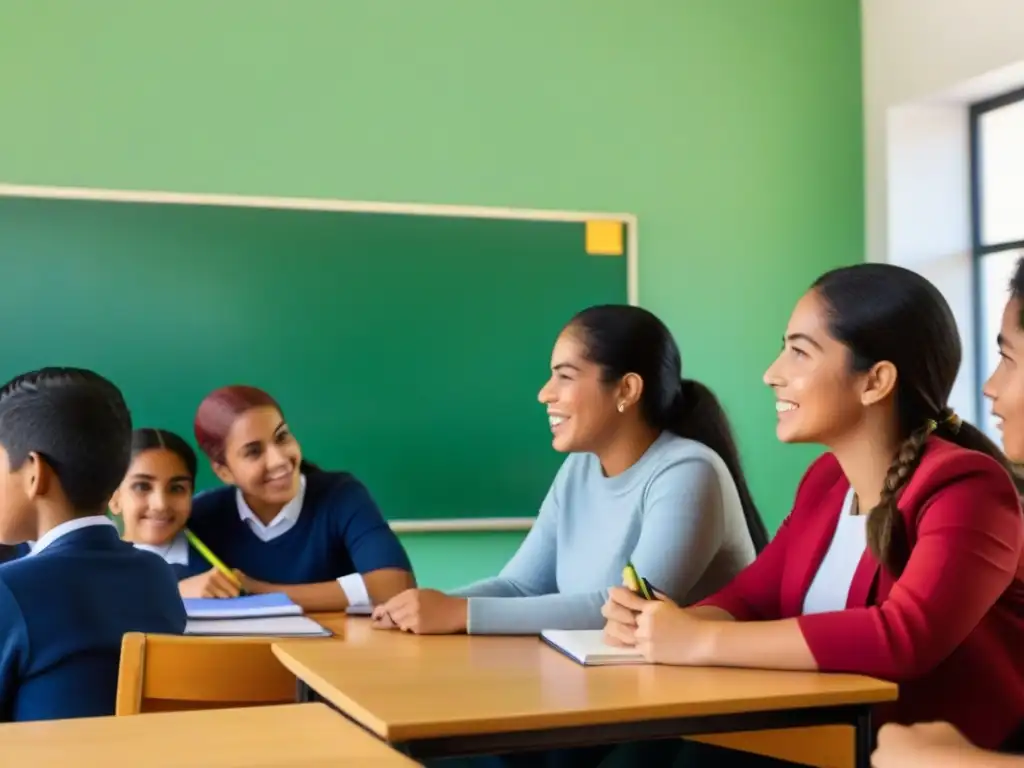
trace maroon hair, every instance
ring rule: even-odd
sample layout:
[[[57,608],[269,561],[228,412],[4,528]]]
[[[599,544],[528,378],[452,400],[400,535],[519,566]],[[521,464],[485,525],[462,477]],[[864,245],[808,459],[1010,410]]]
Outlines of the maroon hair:
[[[269,406],[282,411],[275,399],[262,390],[255,387],[240,385],[232,385],[216,389],[205,397],[198,407],[194,421],[194,434],[198,445],[208,458],[221,464],[225,457],[225,444],[229,431],[239,416],[253,408]]]

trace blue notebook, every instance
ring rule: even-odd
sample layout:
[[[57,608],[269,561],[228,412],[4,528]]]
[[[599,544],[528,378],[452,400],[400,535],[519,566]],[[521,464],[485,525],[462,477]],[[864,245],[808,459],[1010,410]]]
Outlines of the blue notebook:
[[[271,593],[231,598],[184,598],[184,603],[188,619],[237,619],[301,615],[303,611],[301,607],[293,602],[284,593]]]

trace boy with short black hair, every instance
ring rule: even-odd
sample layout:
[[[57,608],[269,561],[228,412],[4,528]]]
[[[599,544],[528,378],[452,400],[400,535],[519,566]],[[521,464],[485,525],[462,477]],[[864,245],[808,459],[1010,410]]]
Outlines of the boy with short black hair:
[[[78,368],[48,368],[18,376],[0,389],[0,544],[35,541],[31,554],[0,566],[0,721],[38,720],[114,714],[121,639],[127,631],[179,634],[184,631],[186,616],[173,574],[161,560],[122,541],[104,509],[128,467],[132,421],[119,389],[98,374]]]

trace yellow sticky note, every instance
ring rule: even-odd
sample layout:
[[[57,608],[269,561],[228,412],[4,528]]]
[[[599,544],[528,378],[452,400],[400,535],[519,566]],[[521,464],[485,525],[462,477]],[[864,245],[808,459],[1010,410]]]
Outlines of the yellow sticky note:
[[[622,256],[624,251],[624,244],[623,225],[621,221],[596,220],[586,222],[586,254],[593,255]]]

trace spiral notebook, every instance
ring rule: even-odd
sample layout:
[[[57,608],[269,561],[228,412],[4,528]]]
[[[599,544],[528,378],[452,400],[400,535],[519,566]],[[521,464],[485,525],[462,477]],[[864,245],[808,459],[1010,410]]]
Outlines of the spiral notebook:
[[[626,665],[647,663],[643,656],[636,649],[611,646],[604,642],[602,630],[543,630],[540,638],[556,649],[584,666]]]

